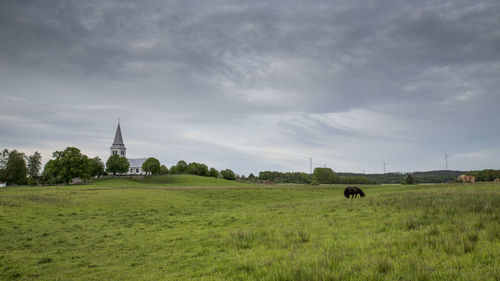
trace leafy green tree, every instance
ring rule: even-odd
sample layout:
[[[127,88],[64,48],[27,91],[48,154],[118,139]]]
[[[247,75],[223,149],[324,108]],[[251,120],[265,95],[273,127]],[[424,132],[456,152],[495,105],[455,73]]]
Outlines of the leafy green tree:
[[[236,175],[235,174],[232,170],[228,169],[224,169],[226,170],[221,170],[220,173],[224,179],[230,180],[234,180],[236,179]]]
[[[196,175],[197,173],[198,166],[199,164],[195,162],[192,162],[187,165],[186,170],[187,174],[191,174]]]
[[[104,164],[100,158],[96,156],[96,157],[89,159],[90,174],[91,176],[92,177],[104,175],[105,169],[105,168]]]
[[[169,174],[173,175],[178,174],[177,167],[178,166],[174,165],[169,169]]]
[[[2,173],[3,181],[5,181],[9,184],[14,184],[21,185],[26,184],[27,178],[27,173],[28,171],[26,165],[25,158],[24,154],[15,150],[11,150],[13,151],[8,152],[8,159]]]
[[[37,150],[34,154],[27,157],[27,170],[29,178],[28,179],[28,183],[32,185],[37,184],[39,184],[40,177],[41,163],[41,159],[42,159],[41,155]]]
[[[170,172],[170,174],[190,174],[204,176],[208,176],[209,172],[208,167],[204,164],[200,163],[192,162],[188,164],[183,160],[179,160],[176,165],[171,167]]]
[[[406,184],[411,184],[409,185],[414,184],[415,184],[415,181],[413,177],[409,174],[406,179]]]
[[[187,164],[184,160],[180,160],[176,165],[176,173],[178,174],[182,174],[187,173]]]
[[[313,180],[316,180],[318,183],[323,184],[330,184],[335,183],[338,179],[336,175],[331,168],[319,168],[319,167],[314,169],[313,176]]]
[[[126,158],[125,157],[121,157],[118,155],[113,155],[108,158],[108,159],[106,163],[106,170],[108,173],[112,173],[114,175],[122,173],[126,173],[129,170],[130,164]]]
[[[155,174],[153,175],[159,174],[161,170],[160,166],[160,162],[156,158],[150,157],[144,162],[142,166],[142,170],[148,174]]]
[[[208,175],[210,177],[219,178],[219,171],[212,167],[213,168],[210,168]]]
[[[89,179],[91,174],[90,169],[89,160],[87,156],[81,153],[79,149],[75,147],[68,147],[63,151],[57,151],[53,153],[53,160],[50,164],[46,165],[45,169],[49,169],[46,173],[44,169],[44,177],[49,176],[52,177],[46,180],[54,183],[61,183],[59,182],[69,183],[73,178],[77,177],[81,178],[85,180]]]
[[[195,163],[197,162],[193,162],[187,165],[187,173],[195,175],[204,176],[208,176],[209,172],[208,168],[205,164]]]
[[[4,169],[7,164],[9,156],[9,151],[8,149],[4,149],[0,155],[0,169]]]
[[[4,149],[0,154],[0,180],[1,182],[5,182],[6,180],[5,168],[7,164],[9,156],[9,152],[8,149]]]
[[[160,174],[163,175],[167,175],[169,172],[168,168],[164,165],[161,165],[160,168]]]
[[[58,171],[56,164],[57,164],[55,160],[51,159],[45,165],[44,169],[42,173],[42,179],[44,183],[50,184],[54,184],[63,182],[62,178],[59,178]]]

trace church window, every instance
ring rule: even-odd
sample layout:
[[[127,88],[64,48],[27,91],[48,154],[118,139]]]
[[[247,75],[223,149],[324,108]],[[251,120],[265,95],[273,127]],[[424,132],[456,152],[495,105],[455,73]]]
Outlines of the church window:
[[[121,155],[123,156],[124,155],[124,151],[121,151]]]
[[[117,151],[113,150],[115,151],[112,151],[112,155],[117,155]]]

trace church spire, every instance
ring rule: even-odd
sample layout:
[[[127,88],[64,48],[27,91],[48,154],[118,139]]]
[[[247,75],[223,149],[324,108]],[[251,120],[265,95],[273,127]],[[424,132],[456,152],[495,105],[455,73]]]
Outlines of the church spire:
[[[116,131],[114,140],[113,145],[124,145],[124,144],[121,131],[120,124],[119,122],[116,130]]]
[[[123,141],[120,125],[120,122],[118,122],[118,123],[114,139],[112,146],[110,148],[110,154],[113,155],[118,155],[124,157],[126,157],[126,148]]]

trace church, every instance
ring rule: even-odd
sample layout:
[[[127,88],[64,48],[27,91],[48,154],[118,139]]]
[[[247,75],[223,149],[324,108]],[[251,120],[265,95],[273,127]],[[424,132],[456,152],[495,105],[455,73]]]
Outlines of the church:
[[[126,148],[123,141],[120,125],[119,121],[116,131],[114,140],[110,149],[110,154],[111,156],[115,155],[119,155],[121,157],[126,157]],[[129,175],[141,175],[145,174],[142,169],[142,165],[148,158],[134,158],[132,159],[127,159],[130,165],[129,170],[126,174]]]

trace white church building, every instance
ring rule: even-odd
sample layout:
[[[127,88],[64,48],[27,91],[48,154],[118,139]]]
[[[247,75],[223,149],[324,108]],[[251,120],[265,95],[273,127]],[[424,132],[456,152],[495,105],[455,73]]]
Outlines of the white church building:
[[[120,125],[119,121],[116,131],[114,140],[112,145],[110,148],[110,155],[118,155],[121,157],[126,157],[126,148],[123,141]],[[148,158],[133,158],[131,159],[127,159],[130,165],[129,170],[126,174],[129,175],[141,175],[146,173],[142,169],[142,165]]]

